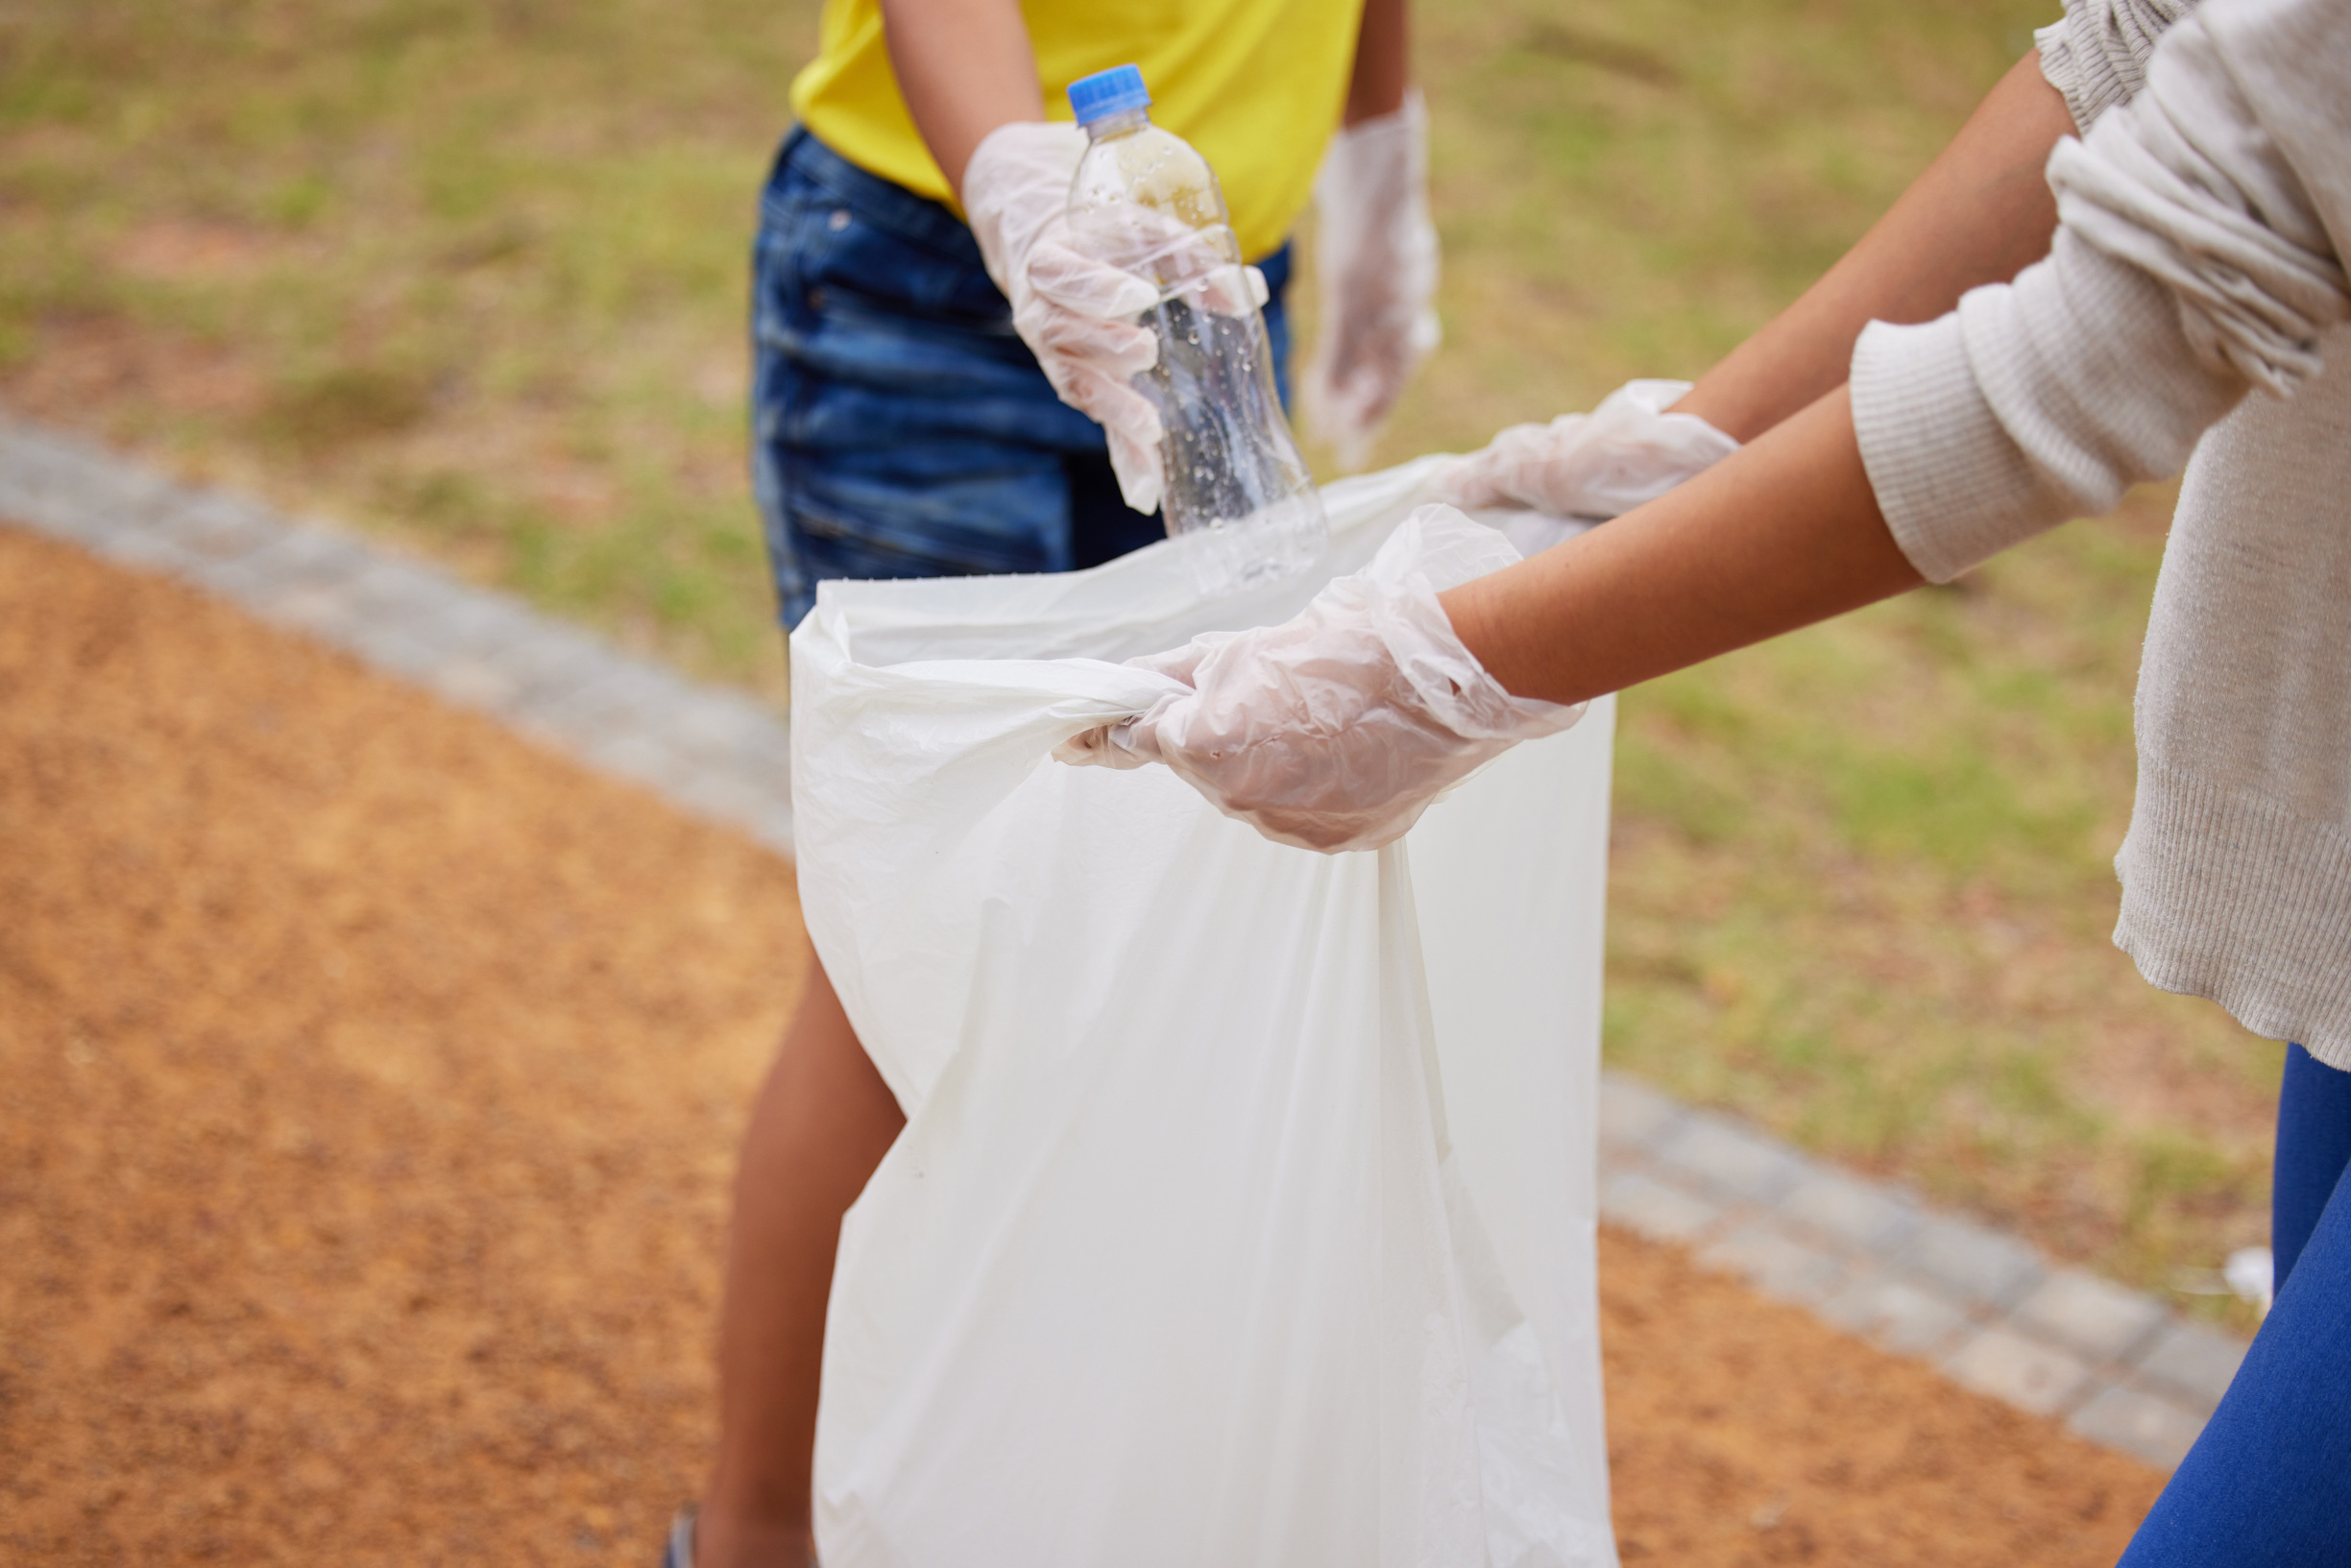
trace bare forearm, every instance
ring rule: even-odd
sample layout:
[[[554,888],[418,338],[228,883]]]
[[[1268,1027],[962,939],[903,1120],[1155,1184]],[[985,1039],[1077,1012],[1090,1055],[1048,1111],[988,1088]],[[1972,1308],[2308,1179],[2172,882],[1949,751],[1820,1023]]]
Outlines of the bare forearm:
[[[2049,251],[2057,216],[2043,170],[2055,142],[2075,130],[2063,98],[2042,76],[2037,56],[2026,56],[1996,85],[1951,144],[1848,253],[1789,308],[1725,358],[1676,406],[1742,440],[1752,440],[1844,382],[1857,334],[1871,319],[1904,324],[1932,320],[1951,308],[1970,287],[2007,280]]]
[[[1017,0],[882,0],[885,35],[896,78],[918,130],[951,185],[959,191],[971,155],[991,131],[1013,121],[1038,121],[1046,118],[1032,48]]]
[[[1680,488],[1589,533],[1442,596],[1459,637],[1489,671],[1515,695],[1569,704],[1611,692],[1898,593],[1923,582],[1889,534],[1862,466],[1846,392],[1842,387]]]
[[[1402,107],[1410,80],[1407,0],[1366,0],[1343,123],[1349,125],[1393,113]]]

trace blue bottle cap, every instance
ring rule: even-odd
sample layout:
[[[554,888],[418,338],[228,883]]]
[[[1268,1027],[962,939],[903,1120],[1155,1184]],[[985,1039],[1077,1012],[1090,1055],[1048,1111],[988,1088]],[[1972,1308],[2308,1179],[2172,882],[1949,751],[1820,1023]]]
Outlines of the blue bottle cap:
[[[1151,101],[1137,65],[1124,64],[1076,80],[1068,87],[1068,98],[1079,124],[1082,126],[1117,113],[1148,107]]]

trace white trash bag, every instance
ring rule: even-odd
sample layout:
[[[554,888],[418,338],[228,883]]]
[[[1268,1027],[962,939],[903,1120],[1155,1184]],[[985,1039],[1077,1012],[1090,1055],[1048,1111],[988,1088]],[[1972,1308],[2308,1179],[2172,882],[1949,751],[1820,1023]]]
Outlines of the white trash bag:
[[[1215,629],[1286,618],[1332,575],[1358,568],[1433,486],[1439,459],[1329,488],[1331,553],[1309,577],[1203,601],[1175,542],[1067,576],[827,583],[792,639],[795,831],[804,916],[852,1022],[909,1121],[845,1221],[832,1293],[814,1472],[819,1551],[828,1568],[1548,1568],[1612,1564],[1594,1282],[1594,1130],[1611,720],[1606,701],[1569,733],[1519,746],[1469,779],[1389,849],[1330,856],[1272,844],[1163,770],[1074,768],[1048,760],[1063,738],[1147,708],[1169,683],[1114,662]]]

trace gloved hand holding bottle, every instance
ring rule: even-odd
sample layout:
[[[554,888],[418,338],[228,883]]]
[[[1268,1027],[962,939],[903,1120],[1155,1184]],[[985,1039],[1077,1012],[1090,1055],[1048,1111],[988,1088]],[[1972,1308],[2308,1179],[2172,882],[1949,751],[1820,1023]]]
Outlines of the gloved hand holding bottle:
[[[1271,344],[1258,313],[1269,294],[1259,270],[1245,265],[1217,178],[1197,150],[1150,120],[1151,97],[1138,69],[1128,64],[1079,79],[1068,90],[1083,136],[1063,136],[1057,128],[1017,124],[999,127],[975,151],[964,179],[967,212],[992,274],[1014,305],[1014,323],[1062,398],[1103,422],[1123,497],[1137,512],[1162,511],[1173,535],[1219,529],[1220,561],[1200,560],[1207,577],[1236,579],[1304,565],[1324,535],[1320,504],[1275,396]],[[1248,522],[1247,543],[1222,532]],[[1061,206],[1048,205],[1057,180]]]
[[[1034,354],[1059,398],[1103,424],[1123,495],[1138,512],[1155,509],[1162,487],[1160,416],[1130,382],[1155,363],[1154,336],[1136,320],[1159,299],[1153,283],[1085,249],[1070,229],[1068,210],[1072,182],[1089,142],[1085,132],[1072,123],[1014,122],[997,127],[975,149],[962,179],[962,204],[990,277],[1011,304],[1014,328]]]

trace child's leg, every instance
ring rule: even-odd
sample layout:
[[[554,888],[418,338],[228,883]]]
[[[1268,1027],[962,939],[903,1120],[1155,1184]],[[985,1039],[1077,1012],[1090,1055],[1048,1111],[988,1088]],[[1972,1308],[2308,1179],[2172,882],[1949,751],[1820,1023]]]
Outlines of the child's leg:
[[[697,1568],[801,1568],[808,1559],[812,1462],[824,1322],[840,1221],[904,1124],[899,1107],[860,1045],[812,950],[803,1002],[754,1105],[737,1173],[719,1345],[721,1432],[719,1451],[696,1531]]]
[[[2226,1563],[2232,1568],[2286,1568],[2351,1560],[2351,1182],[2341,1179],[2351,1146],[2351,1076],[2319,1064],[2295,1047],[2281,1095],[2277,1221],[2272,1243],[2282,1274],[2274,1306],[2215,1415],[2149,1514],[2122,1559],[2122,1568],[2169,1568]]]
[[[2271,1242],[2277,1287],[2281,1290],[2322,1216],[2351,1157],[2351,1074],[2324,1066],[2298,1045],[2288,1045],[2281,1087],[2274,1157]]]

